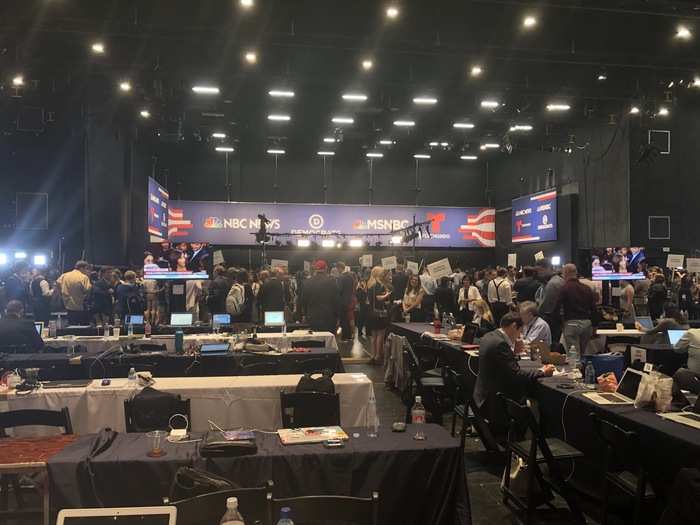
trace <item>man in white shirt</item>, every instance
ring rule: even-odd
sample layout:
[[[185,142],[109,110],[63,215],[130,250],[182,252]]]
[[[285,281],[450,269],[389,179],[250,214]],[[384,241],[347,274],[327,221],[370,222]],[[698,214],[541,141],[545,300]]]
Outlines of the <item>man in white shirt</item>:
[[[552,339],[550,328],[546,321],[538,316],[538,308],[535,302],[529,301],[525,301],[519,305],[520,315],[523,322],[522,337],[524,342],[529,344],[534,341],[542,341],[551,346]]]
[[[422,308],[424,311],[425,318],[430,322],[435,316],[434,311],[435,299],[434,295],[437,289],[437,284],[435,279],[430,274],[426,267],[420,277],[421,286],[424,292],[424,296],[422,302]]]
[[[507,270],[504,268],[499,268],[497,272],[497,277],[488,283],[487,291],[488,301],[490,304],[496,323],[499,324],[501,319],[510,309],[513,303],[512,296],[512,290],[510,282],[507,278]]]

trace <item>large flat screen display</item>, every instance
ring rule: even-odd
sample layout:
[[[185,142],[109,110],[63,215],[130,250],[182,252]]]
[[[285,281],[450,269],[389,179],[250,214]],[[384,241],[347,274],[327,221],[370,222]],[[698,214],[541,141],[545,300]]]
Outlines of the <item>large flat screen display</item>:
[[[548,190],[539,193],[512,200],[512,243],[518,244],[553,241],[557,241],[557,190]]]
[[[645,249],[642,247],[610,247],[603,249],[593,250],[591,261],[591,269],[592,279],[600,281],[633,280],[640,280],[645,278],[644,270],[646,266],[646,260]]]
[[[151,242],[159,242],[168,238],[168,228],[169,216],[168,209],[169,195],[166,189],[159,184],[155,179],[149,177],[148,182],[148,218],[147,227]]]

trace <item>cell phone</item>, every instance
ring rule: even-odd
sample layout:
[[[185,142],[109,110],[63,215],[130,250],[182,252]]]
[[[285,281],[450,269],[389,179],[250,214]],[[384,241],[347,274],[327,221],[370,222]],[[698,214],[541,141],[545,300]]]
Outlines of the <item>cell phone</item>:
[[[338,439],[329,439],[325,441],[324,442],[324,446],[327,448],[343,448],[344,444],[342,440]]]

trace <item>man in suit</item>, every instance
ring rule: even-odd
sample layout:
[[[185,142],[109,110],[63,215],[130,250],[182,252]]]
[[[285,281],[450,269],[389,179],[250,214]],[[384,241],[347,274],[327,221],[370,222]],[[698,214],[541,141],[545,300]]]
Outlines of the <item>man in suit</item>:
[[[19,300],[12,300],[7,303],[4,319],[0,319],[0,345],[5,346],[24,346],[27,351],[38,352],[44,347],[44,343],[41,337],[36,330],[34,324],[31,320],[23,319],[24,313],[24,306]]]
[[[487,334],[480,339],[479,358],[479,369],[473,397],[480,414],[488,423],[494,436],[499,441],[504,440],[507,431],[508,421],[505,411],[497,397],[499,392],[512,399],[519,401],[531,393],[538,378],[552,376],[554,369],[554,365],[546,365],[539,370],[528,372],[521,370],[515,355],[524,346],[520,337],[523,324],[521,319],[516,313],[508,313],[502,317],[499,329]]]
[[[328,331],[335,334],[339,317],[340,295],[335,280],[328,275],[326,262],[322,260],[316,260],[313,265],[315,273],[313,277],[305,281],[300,302],[303,315],[313,331]]]
[[[336,268],[340,274],[337,281],[339,292],[339,313],[341,329],[341,338],[345,341],[351,341],[354,337],[354,333],[352,333],[352,325],[353,305],[355,282],[351,273],[347,270],[346,265],[342,262],[336,262]]]
[[[257,299],[261,313],[264,317],[264,312],[269,311],[285,311],[285,307],[287,303],[286,291],[280,277],[280,268],[275,268],[267,279],[263,283],[260,288]]]

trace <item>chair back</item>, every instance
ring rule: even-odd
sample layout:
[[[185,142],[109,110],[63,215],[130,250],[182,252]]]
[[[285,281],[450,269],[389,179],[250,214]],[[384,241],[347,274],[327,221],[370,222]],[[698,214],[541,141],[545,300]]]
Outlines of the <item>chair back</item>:
[[[182,400],[180,396],[147,387],[132,398],[124,401],[124,412],[127,432],[149,432],[155,430],[162,430],[166,431],[170,429],[170,419],[177,414],[181,414],[187,417],[188,425],[191,420],[190,411],[190,400]],[[176,428],[182,425],[179,417]]]
[[[276,356],[269,356],[245,355],[241,357],[239,368],[239,373],[244,376],[261,375],[274,375],[280,373],[280,359]]]
[[[292,348],[325,348],[325,342],[321,340],[296,340],[292,342]]]
[[[285,361],[289,361],[288,357],[283,363],[285,365],[286,373],[293,374],[303,374],[308,373],[312,374],[321,373],[326,369],[333,370],[335,366],[331,359],[324,357],[311,358],[302,357],[292,358],[288,365]]]
[[[605,445],[605,464],[606,470],[613,472],[627,469],[636,470],[635,466],[640,464],[640,460],[638,436],[635,432],[625,430],[618,426],[600,417],[594,413],[589,414],[593,422],[594,429]]]
[[[149,343],[134,343],[129,345],[128,353],[155,353],[159,352],[166,353],[167,351],[167,347],[165,344]]]
[[[281,410],[283,428],[299,428],[319,426],[333,426],[340,425],[340,409],[339,394],[334,394],[314,392],[296,392],[292,393],[280,392]]]
[[[64,434],[73,434],[72,424],[68,408],[65,407],[58,411],[46,410],[39,410],[29,409],[0,412],[0,437],[7,437],[6,429],[11,428],[36,425],[39,426],[60,427],[64,429]]]
[[[422,371],[424,371],[439,368],[445,364],[445,352],[440,348],[436,348],[425,345],[416,345],[413,350],[418,360]]]
[[[523,405],[516,401],[499,392],[497,396],[503,403],[511,422],[508,433],[508,442],[510,443],[521,440],[526,431],[531,431],[530,450],[530,457],[536,457],[537,448],[540,444],[540,449],[548,462],[553,461],[553,457],[541,433],[540,428],[530,408],[527,404]]]
[[[271,489],[273,483],[269,480],[265,486],[250,488],[242,488],[218,491],[189,498],[172,503],[177,509],[177,525],[209,525],[218,523],[226,510],[226,500],[230,497],[238,498],[240,512],[246,518],[246,522],[255,523],[255,522],[268,523],[268,511],[267,496]]]
[[[294,523],[302,524],[311,522],[328,524],[337,523],[363,525],[378,525],[378,514],[379,492],[373,492],[370,498],[361,498],[345,496],[310,496],[291,498],[275,499],[268,493],[268,507],[272,524],[280,516],[280,509],[288,506],[291,510],[291,517]]]

